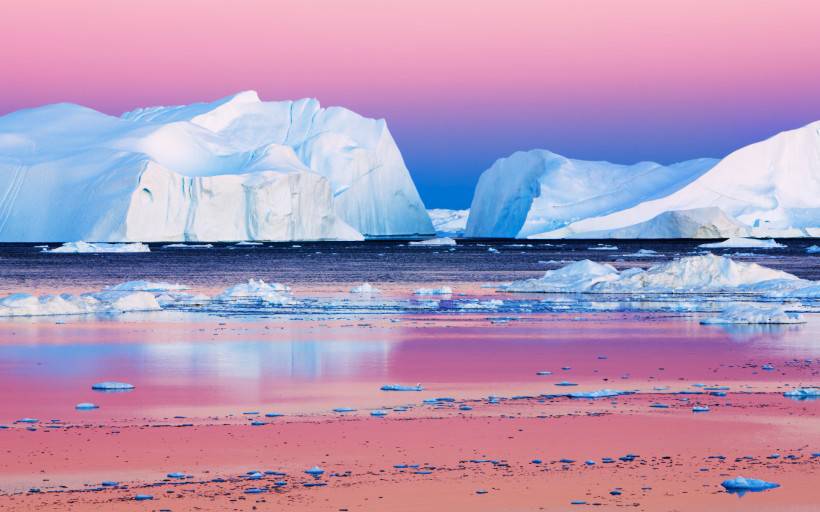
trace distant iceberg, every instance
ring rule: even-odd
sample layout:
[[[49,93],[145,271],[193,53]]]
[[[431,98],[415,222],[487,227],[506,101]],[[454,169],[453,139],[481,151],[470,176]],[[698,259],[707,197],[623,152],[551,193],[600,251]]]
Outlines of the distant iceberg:
[[[68,253],[72,254],[85,253],[141,253],[150,252],[150,247],[142,243],[90,243],[82,241],[64,243],[62,246],[52,249],[43,249],[42,252],[53,253]]]
[[[806,322],[800,314],[792,312],[788,312],[781,306],[770,306],[737,304],[724,309],[718,316],[704,319],[699,322],[702,324],[797,324]]]
[[[458,244],[453,238],[445,237],[440,238],[436,238],[419,241],[413,241],[409,242],[409,246],[454,246]]]

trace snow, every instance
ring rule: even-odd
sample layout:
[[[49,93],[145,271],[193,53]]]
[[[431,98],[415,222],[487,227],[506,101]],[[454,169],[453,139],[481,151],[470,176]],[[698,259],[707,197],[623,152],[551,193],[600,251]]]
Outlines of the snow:
[[[0,298],[0,317],[41,316],[103,314],[110,314],[139,311],[154,311],[162,309],[153,294],[142,291],[102,291],[104,292],[87,293],[76,296],[68,294],[35,296],[24,293],[17,293]]]
[[[816,236],[820,225],[820,127],[819,121],[797,129],[782,132],[770,138],[739,149],[719,161],[708,159],[693,160],[668,166],[647,162],[626,166],[604,162],[573,160],[542,150],[519,152],[495,162],[480,178],[471,207],[465,235],[479,237],[559,238],[570,236],[586,238],[585,234],[623,238],[747,236],[758,237]]]
[[[759,491],[781,487],[779,484],[752,478],[736,477],[736,478],[724,481],[720,484],[728,491]]]
[[[42,252],[53,253],[68,253],[72,254],[87,253],[141,253],[150,252],[150,247],[142,243],[90,243],[82,241],[64,243],[62,246],[52,249],[43,249]]]
[[[457,245],[457,241],[452,238],[446,237],[441,237],[419,241],[413,241],[409,242],[409,246],[453,246]]]
[[[750,248],[765,249],[784,248],[787,246],[770,239],[760,239],[737,237],[730,238],[722,242],[718,242],[701,244],[697,247],[710,249],[719,248]]]
[[[233,286],[225,290],[220,294],[215,297],[215,300],[228,302],[240,300],[258,300],[269,304],[278,305],[296,304],[296,300],[290,295],[290,289],[288,286],[278,283],[267,284],[264,280],[249,279],[248,283],[241,283]]]
[[[116,118],[75,104],[57,104],[14,112],[0,118],[0,190],[5,191],[0,217],[0,241],[54,241],[89,240],[113,242],[136,241],[360,240],[363,235],[379,237],[433,235],[434,229],[385,121],[368,119],[341,107],[322,108],[316,99],[272,102],[261,101],[254,91],[246,91],[209,103],[139,109]]]
[[[736,262],[727,257],[706,254],[680,258],[672,261],[655,264],[647,269],[631,268],[620,272],[611,265],[598,263],[587,260],[572,263],[558,269],[547,271],[542,277],[513,282],[499,287],[499,291],[518,292],[650,293],[690,293],[739,292],[775,296],[804,296],[820,287],[820,283],[800,279],[791,274],[752,263]]]
[[[442,236],[460,237],[464,235],[470,210],[468,209],[461,210],[443,209],[428,209],[427,211],[430,217],[437,235]]]
[[[782,306],[768,306],[758,305],[736,304],[725,309],[716,317],[708,318],[701,320],[700,324],[791,324],[806,323],[803,318],[799,313],[786,312]]]
[[[420,288],[415,290],[414,293],[416,295],[452,295],[453,291],[451,287],[445,286],[437,288]]]

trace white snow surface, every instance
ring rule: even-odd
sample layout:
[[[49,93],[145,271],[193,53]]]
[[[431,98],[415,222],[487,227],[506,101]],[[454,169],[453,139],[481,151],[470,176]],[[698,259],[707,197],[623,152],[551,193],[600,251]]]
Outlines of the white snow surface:
[[[499,160],[480,177],[473,201],[465,235],[479,237],[560,238],[570,236],[585,238],[612,235],[625,238],[745,236],[764,237],[817,236],[820,226],[820,125],[820,121],[783,133],[739,149],[719,161],[708,159],[693,160],[668,166],[645,162],[629,166],[569,159],[544,150],[520,152]],[[663,216],[667,212],[684,212],[719,208],[723,214],[707,213]]]
[[[452,238],[446,237],[439,237],[430,239],[418,241],[413,241],[409,242],[409,246],[453,246],[457,245],[457,241]]]
[[[800,314],[786,311],[782,306],[774,306],[739,304],[735,304],[725,309],[717,316],[701,320],[700,324],[797,324],[806,322]]]
[[[43,248],[42,252],[55,253],[81,254],[82,253],[141,253],[150,252],[150,247],[142,243],[90,243],[82,241],[64,243],[59,247],[52,249]]]
[[[447,209],[428,209],[427,211],[430,217],[437,235],[441,236],[458,237],[463,236],[466,229],[466,225],[470,210],[468,209],[459,210]]]
[[[740,238],[730,238],[725,241],[701,244],[697,247],[710,249],[719,248],[745,248],[768,249],[786,248],[787,246],[779,243],[771,239]]]
[[[707,254],[686,257],[654,265],[645,270],[635,267],[620,272],[612,265],[585,260],[574,262],[558,269],[547,271],[543,277],[512,282],[498,287],[499,291],[515,292],[608,293],[704,293],[731,292],[770,296],[812,296],[820,290],[820,283],[804,280],[785,272],[765,267],[755,263],[736,262],[727,257]]]
[[[316,99],[264,102],[251,90],[208,103],[139,109],[116,118],[75,104],[57,104],[14,112],[0,118],[0,241],[56,241],[89,240],[111,242],[136,241],[344,240],[358,240],[365,236],[393,236],[434,234],[433,227],[385,121],[368,119],[341,107],[322,108]]]

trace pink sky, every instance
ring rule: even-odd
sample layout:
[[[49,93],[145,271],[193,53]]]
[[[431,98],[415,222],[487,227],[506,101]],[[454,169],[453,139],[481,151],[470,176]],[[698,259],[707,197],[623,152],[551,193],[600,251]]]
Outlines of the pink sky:
[[[820,1],[697,0],[448,1],[212,1],[11,0],[5,2],[0,20],[2,77],[0,84],[0,113],[51,102],[74,101],[114,114],[138,106],[210,100],[244,89],[257,89],[264,100],[316,96],[326,105],[342,104],[369,116],[387,118],[419,182],[445,172],[467,190],[483,168],[513,150],[543,147],[573,156],[628,161],[651,159],[664,161],[701,156],[721,156],[730,149],[775,132],[820,118]],[[483,151],[467,155],[478,139]],[[453,160],[452,150],[465,156]]]

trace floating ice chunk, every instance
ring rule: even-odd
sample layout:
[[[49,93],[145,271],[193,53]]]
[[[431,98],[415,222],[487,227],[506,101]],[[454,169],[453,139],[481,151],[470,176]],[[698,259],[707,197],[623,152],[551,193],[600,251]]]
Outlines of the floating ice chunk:
[[[163,249],[205,249],[214,248],[213,244],[192,244],[176,243],[171,244],[167,244],[162,246]]]
[[[134,496],[134,500],[138,501],[142,501],[153,500],[153,496],[152,495],[142,494],[138,494]]]
[[[696,406],[692,407],[692,412],[699,413],[705,412],[709,412],[710,410],[708,406]]]
[[[62,246],[52,249],[43,249],[42,252],[53,253],[68,253],[72,254],[89,253],[141,253],[150,252],[149,246],[142,243],[90,243],[82,241],[64,243]]]
[[[39,422],[39,419],[26,417],[16,420],[15,423],[34,424]]]
[[[820,246],[816,245],[812,245],[806,249],[806,253],[811,254],[815,254],[820,253]]]
[[[537,370],[536,375],[541,376],[551,375],[553,373],[550,371],[543,370],[545,371],[538,371]]]
[[[498,253],[499,253],[498,249],[497,249],[493,247],[489,247],[487,250],[488,252],[497,254]]]
[[[796,389],[784,392],[783,396],[791,398],[799,399],[820,398],[820,388],[796,388]]]
[[[106,290],[113,291],[135,291],[158,292],[163,292],[187,290],[188,286],[180,284],[175,284],[164,282],[158,282],[138,280],[121,283],[107,287]]]
[[[93,403],[79,403],[75,405],[75,409],[78,410],[90,410],[97,409],[100,407],[99,406]]]
[[[644,271],[636,268],[628,269],[620,272],[610,265],[597,263],[587,260],[579,261],[558,269],[547,271],[543,277],[514,282],[498,288],[502,291],[529,292],[630,293],[682,293],[735,292],[768,295],[800,294],[800,290],[804,290],[813,286],[820,288],[817,283],[800,279],[791,274],[752,263],[736,262],[726,257],[707,254],[680,258],[673,261],[656,264]]]
[[[104,381],[92,385],[92,390],[103,391],[123,391],[132,390],[136,387],[132,384],[123,382],[113,381]]]
[[[334,407],[333,412],[340,413],[355,412],[356,410],[355,408],[345,407],[338,407],[340,408],[335,408]]]
[[[420,288],[415,290],[414,293],[416,295],[452,295],[453,289],[447,286],[443,286],[439,288]]]
[[[418,392],[423,391],[423,387],[419,384],[412,386],[403,385],[395,384],[389,384],[383,385],[380,389],[383,391],[416,391]]]
[[[0,317],[19,316],[40,316],[118,313],[133,311],[154,311],[162,309],[160,305],[151,293],[143,292],[97,292],[75,296],[70,294],[34,296],[29,294],[19,293],[0,298]]]
[[[453,246],[457,245],[457,241],[452,238],[448,237],[440,237],[426,240],[418,241],[413,241],[409,242],[408,246],[419,246],[423,247],[428,246]]]
[[[374,410],[370,412],[370,415],[376,417],[382,417],[387,415],[388,414],[387,411],[381,410]]]
[[[227,289],[214,298],[219,301],[254,300],[259,300],[269,304],[282,305],[286,305],[293,304],[297,302],[289,293],[291,289],[287,286],[279,283],[267,283],[263,280],[249,279],[248,283],[241,283],[233,286]]]
[[[593,399],[611,397],[629,394],[631,394],[634,392],[627,391],[623,391],[608,389],[603,389],[596,391],[588,392],[584,392],[570,393],[568,396],[571,398],[586,398]]]
[[[617,251],[619,247],[615,246],[602,244],[597,244],[599,245],[588,247],[587,246],[587,250],[608,251]]]
[[[261,242],[245,241],[240,241],[233,245],[242,247],[243,246],[260,246],[265,245]]]
[[[567,387],[572,386],[576,386],[579,384],[566,381],[562,381],[562,382],[557,383],[554,385],[558,386]]]
[[[623,257],[639,258],[648,257],[652,257],[658,255],[656,251],[649,249],[640,249],[634,253],[622,254]]]
[[[791,324],[806,323],[800,314],[792,312],[786,312],[783,306],[765,306],[757,305],[735,304],[724,309],[717,317],[707,318],[700,321],[701,324]]]
[[[754,492],[777,488],[781,486],[779,484],[762,480],[742,477],[737,477],[733,479],[723,481],[721,484],[727,491],[741,492],[750,491]]]
[[[169,473],[165,476],[168,478],[177,479],[183,479],[187,477],[188,476],[184,473],[180,472],[171,472],[173,473]]]
[[[354,294],[369,295],[376,294],[380,293],[380,290],[369,283],[365,282],[360,285],[355,287],[349,291]]]
[[[312,468],[305,470],[305,473],[317,478],[324,474],[325,470],[322,469],[317,466],[312,467]]]
[[[722,242],[718,242],[701,244],[697,247],[710,249],[721,248],[751,248],[766,249],[785,248],[786,245],[781,244],[772,239],[761,239],[738,237],[732,237]]]

